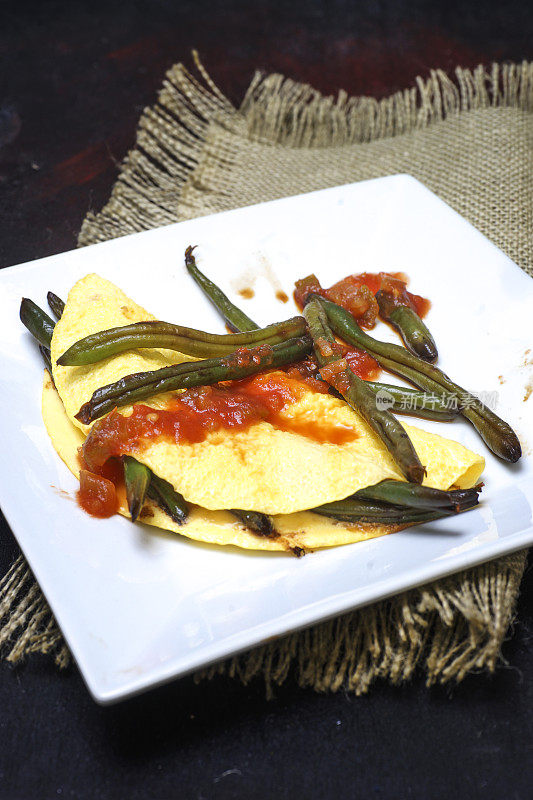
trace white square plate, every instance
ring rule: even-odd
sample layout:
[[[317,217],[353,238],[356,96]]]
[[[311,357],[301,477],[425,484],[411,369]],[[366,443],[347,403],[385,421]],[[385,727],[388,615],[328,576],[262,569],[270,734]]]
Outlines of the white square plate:
[[[53,610],[93,697],[100,703],[110,703],[287,632],[533,543],[532,506],[533,399],[523,400],[533,380],[529,330],[533,306],[533,281],[465,220],[412,177],[399,175],[307,194],[171,225],[0,271],[1,432],[0,501],[5,514]],[[64,297],[75,280],[93,271],[113,281],[160,318],[215,331],[224,331],[219,317],[183,269],[183,251],[188,244],[198,244],[199,266],[260,324],[292,315],[292,305],[281,305],[266,274],[268,264],[290,297],[294,280],[315,271],[325,286],[352,272],[388,270],[407,272],[413,290],[434,301],[427,321],[439,347],[439,365],[466,389],[497,395],[496,411],[514,426],[523,442],[524,458],[514,467],[502,463],[488,451],[474,430],[462,419],[446,425],[417,420],[415,424],[459,441],[487,457],[481,507],[464,515],[363,543],[316,552],[300,560],[284,554],[259,554],[198,544],[116,517],[103,521],[88,517],[73,500],[77,482],[52,450],[40,414],[42,366],[36,346],[17,318],[21,296],[28,296],[45,308],[48,288]],[[254,300],[243,301],[232,287],[235,278],[260,266]],[[374,333],[379,338],[396,339],[382,323]]]

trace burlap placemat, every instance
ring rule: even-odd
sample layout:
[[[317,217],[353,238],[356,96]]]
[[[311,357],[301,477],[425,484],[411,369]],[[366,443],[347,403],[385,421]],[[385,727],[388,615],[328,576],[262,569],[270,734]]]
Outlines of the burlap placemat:
[[[491,69],[456,70],[455,80],[436,70],[414,87],[381,101],[364,97],[324,97],[311,88],[276,75],[255,75],[240,109],[236,110],[216,87],[197,60],[198,79],[178,64],[169,71],[155,106],[146,109],[139,123],[136,145],[125,160],[107,206],[98,214],[89,213],[81,229],[80,246],[205,214],[326,187],[401,172],[414,175],[469,220],[527,271],[533,275],[533,64],[493,65]],[[526,557],[519,552],[264,645],[202,672],[198,680],[219,673],[235,676],[245,682],[261,674],[269,687],[283,682],[291,671],[298,683],[321,691],[345,688],[362,694],[378,676],[397,684],[409,678],[417,666],[425,671],[428,683],[461,680],[470,670],[494,668],[511,621]],[[21,556],[0,584],[0,645],[8,661],[17,662],[30,652],[52,653],[61,666],[69,661],[68,651],[45,600]]]

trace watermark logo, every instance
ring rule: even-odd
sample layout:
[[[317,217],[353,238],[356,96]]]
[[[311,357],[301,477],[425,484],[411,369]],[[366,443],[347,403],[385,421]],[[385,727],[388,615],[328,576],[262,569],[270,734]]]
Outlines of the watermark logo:
[[[425,410],[456,413],[476,406],[479,401],[492,411],[498,407],[499,396],[497,391],[463,392],[446,392],[438,393],[413,390],[405,388],[403,393],[395,399],[392,393],[386,389],[380,389],[376,394],[376,408],[381,411],[393,409],[399,412],[416,413],[417,410]]]
[[[380,389],[376,394],[376,408],[381,411],[387,410],[391,408],[394,404],[394,398],[392,394],[388,391],[384,389]]]

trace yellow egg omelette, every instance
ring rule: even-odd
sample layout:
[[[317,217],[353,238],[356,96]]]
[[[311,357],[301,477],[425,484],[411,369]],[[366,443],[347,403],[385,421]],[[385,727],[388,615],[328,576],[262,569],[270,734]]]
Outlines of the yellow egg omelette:
[[[387,478],[404,480],[390,454],[368,424],[343,401],[302,384],[297,400],[281,410],[282,427],[263,420],[243,429],[219,429],[208,432],[203,441],[177,443],[167,438],[147,441],[129,453],[174,487],[192,507],[189,519],[180,526],[160,509],[148,500],[142,522],[205,542],[265,550],[285,550],[294,546],[307,549],[351,543],[399,530],[400,526],[344,523],[312,513],[309,509],[347,497],[357,491]],[[74,418],[83,404],[89,400],[94,390],[133,373],[195,359],[172,350],[138,349],[115,355],[91,366],[63,367],[55,362],[73,343],[92,333],[135,322],[156,319],[110,282],[93,273],[78,281],[71,289],[63,313],[54,330],[51,347],[53,382],[45,372],[42,405],[44,422],[56,451],[74,474],[79,475],[78,451],[91,429]],[[441,489],[474,487],[484,468],[484,459],[458,443],[409,425],[403,425],[426,469],[425,485]],[[262,537],[245,528],[227,509],[251,510],[271,515],[279,538]],[[298,432],[298,422],[302,429],[317,420],[331,429],[353,430],[353,438],[340,444],[317,440]],[[165,408],[178,393],[168,393],[146,401],[155,411]],[[124,406],[118,412],[127,417],[132,409]],[[118,511],[129,517],[125,502]]]

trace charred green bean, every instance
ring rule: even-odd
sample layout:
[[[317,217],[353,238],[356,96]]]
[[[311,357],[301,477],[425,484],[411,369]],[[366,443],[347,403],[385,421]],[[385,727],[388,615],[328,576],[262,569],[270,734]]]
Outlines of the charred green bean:
[[[303,335],[306,329],[305,320],[300,316],[277,323],[249,332],[221,335],[208,333],[182,326],[158,321],[147,321],[114,328],[92,334],[76,342],[58,358],[57,363],[62,366],[78,366],[92,364],[125,351],[138,348],[160,348],[173,350],[200,358],[210,358],[228,355],[240,347],[248,347],[262,344],[273,345]]]
[[[34,337],[42,345],[49,350],[52,336],[55,325],[54,321],[38,306],[31,300],[27,298],[23,298],[20,307],[20,318],[23,324]]]
[[[56,319],[60,319],[63,313],[65,305],[64,301],[55,294],[50,291],[47,294],[47,298],[48,304],[50,308]]]
[[[495,454],[507,461],[515,462],[521,457],[521,448],[519,440],[510,426],[487,407],[476,397],[455,383],[437,367],[417,357],[401,346],[380,341],[371,337],[360,328],[351,314],[341,307],[321,297],[314,295],[326,312],[329,324],[335,333],[349,343],[367,351],[384,367],[406,378],[419,387],[431,392],[442,395],[446,401],[457,403],[461,414],[471,422],[487,445]]]
[[[187,520],[189,513],[189,506],[181,494],[175,490],[173,486],[168,482],[152,473],[150,483],[147,490],[147,495],[177,524],[181,525]]]
[[[379,408],[374,394],[364,381],[354,374],[341,359],[335,339],[327,323],[326,315],[317,300],[310,300],[304,308],[304,313],[313,341],[315,354],[322,371],[322,375],[343,397],[348,404],[360,413],[380,438],[393,457],[399,468],[409,481],[421,483],[425,474],[425,470],[405,430],[390,412]],[[324,368],[336,362],[339,366],[339,370],[334,372],[331,367],[327,372]]]
[[[238,307],[234,305],[219,287],[211,281],[198,269],[193,252],[195,248],[190,245],[185,252],[185,264],[188,272],[221,314],[230,328],[235,331],[249,331],[257,329],[259,326],[254,322],[243,312]]]
[[[264,345],[250,349],[242,349],[224,358],[185,363],[162,368],[157,370],[138,373],[127,376],[116,382],[96,390],[89,401],[84,404],[76,416],[78,420],[87,424],[104,415],[116,407],[135,403],[165,392],[213,384],[222,381],[241,379],[269,369],[273,369],[303,358],[311,348],[311,339],[305,337],[295,338],[273,346]]]
[[[390,323],[400,333],[405,345],[411,352],[425,361],[433,362],[438,358],[438,353],[434,339],[426,325],[414,310],[409,306],[398,303],[393,294],[384,290],[380,290],[375,295],[379,308],[381,318]]]
[[[151,470],[146,466],[130,456],[123,456],[124,473],[124,477],[128,507],[133,522],[136,521],[144,504],[147,491],[151,481],[152,475]]]

